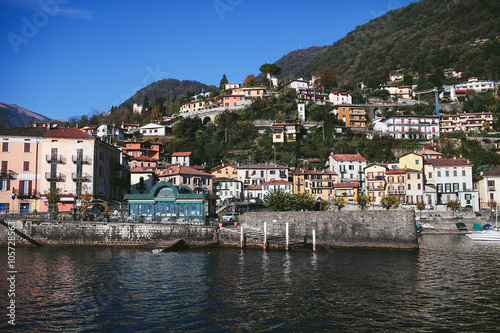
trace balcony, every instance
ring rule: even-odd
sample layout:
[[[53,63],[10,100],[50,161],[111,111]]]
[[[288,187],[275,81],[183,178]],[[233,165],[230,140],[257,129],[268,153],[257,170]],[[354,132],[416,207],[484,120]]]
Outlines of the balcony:
[[[74,164],[91,164],[91,160],[88,156],[80,155],[72,155],[72,160]]]
[[[495,186],[489,186],[488,189],[488,191],[495,191],[496,190]]]
[[[383,191],[384,189],[384,187],[382,186],[372,186],[370,187],[371,186],[367,187],[367,190],[370,191]]]
[[[32,189],[14,189],[13,194],[15,194],[18,198],[22,199],[39,197],[40,196],[40,192]]]
[[[66,160],[62,155],[51,154],[47,154],[46,157],[46,161],[49,163],[65,164]]]
[[[45,179],[48,181],[55,181],[57,182],[62,181],[64,180],[64,176],[60,173],[56,172],[57,173],[47,172],[45,174]]]
[[[15,174],[16,173],[11,170],[0,170],[0,179],[12,179]]]
[[[404,190],[388,190],[388,194],[391,195],[405,195],[406,193],[406,191]]]
[[[71,174],[72,180],[76,182],[85,182],[90,180],[90,175],[86,173],[81,173],[75,172]]]

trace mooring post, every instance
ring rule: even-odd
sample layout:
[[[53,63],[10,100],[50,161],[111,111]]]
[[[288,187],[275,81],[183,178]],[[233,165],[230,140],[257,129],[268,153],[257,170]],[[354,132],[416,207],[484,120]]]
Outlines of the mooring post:
[[[240,247],[243,248],[244,248],[244,230],[242,225],[241,227],[240,242]]]
[[[315,231],[313,228],[312,233],[313,249],[313,251],[316,251],[316,238]]]
[[[267,240],[267,222],[264,222],[264,236],[263,249],[266,250]]]
[[[287,252],[289,248],[289,224],[290,223],[286,222],[286,248]]]

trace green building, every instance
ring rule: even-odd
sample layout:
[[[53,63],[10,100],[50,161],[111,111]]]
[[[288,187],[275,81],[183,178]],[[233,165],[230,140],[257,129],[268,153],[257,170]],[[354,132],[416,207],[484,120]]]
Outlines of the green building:
[[[208,221],[208,216],[211,209],[210,195],[202,193],[194,193],[189,187],[181,185],[177,187],[169,182],[160,182],[154,186],[148,194],[127,194],[124,199],[128,201],[129,217],[135,221],[142,222],[156,222],[182,224],[205,225]]]

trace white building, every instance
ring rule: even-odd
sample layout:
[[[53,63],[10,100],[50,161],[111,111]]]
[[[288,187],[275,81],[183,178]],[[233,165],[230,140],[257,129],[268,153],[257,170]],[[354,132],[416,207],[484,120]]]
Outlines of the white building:
[[[328,161],[326,165],[329,171],[335,171],[339,176],[338,181],[339,183],[352,182],[356,182],[360,183],[360,188],[362,188],[362,184],[364,180],[364,168],[366,167],[367,163],[366,159],[359,154],[334,154],[332,153],[329,157]]]
[[[278,165],[270,164],[272,165],[264,164],[258,164],[254,165],[238,165],[238,180],[242,181],[246,185],[261,185],[262,183],[274,181],[279,180],[288,180],[288,167]]]
[[[139,132],[144,136],[165,136],[166,134],[166,127],[165,125],[153,124],[151,123],[144,126],[140,127]]]
[[[227,83],[226,85],[225,83],[224,89],[227,90],[236,89],[241,87],[240,83]]]
[[[424,166],[424,172],[427,185],[434,185],[436,192],[436,205],[446,205],[448,202],[456,200],[460,202],[461,207],[470,207],[475,211],[479,211],[479,194],[477,190],[474,190],[472,169],[474,164],[465,158],[448,158],[426,159]]]
[[[284,180],[274,180],[276,181],[266,182],[262,183],[262,198],[264,198],[271,192],[280,190],[287,193],[293,194],[293,182],[291,182]]]
[[[133,113],[137,113],[141,114],[143,110],[143,105],[140,105],[136,103],[134,103],[133,106]]]
[[[192,152],[174,152],[171,156],[171,164],[186,166],[192,166],[194,165],[194,161],[193,154]]]
[[[285,87],[288,88],[295,89],[297,93],[301,91],[302,90],[307,90],[309,87],[309,83],[302,78],[298,78],[300,79],[296,79],[288,83]]]
[[[222,177],[220,178],[214,178],[214,192],[218,195],[221,202],[222,202],[226,199],[234,198],[241,199],[243,198],[243,184],[241,181],[230,178]]]
[[[377,118],[373,120],[374,130],[383,134],[387,134],[396,139],[409,139],[430,140],[439,138],[440,129],[439,124],[439,117],[424,115],[420,116],[414,115],[394,115],[385,119],[381,118]]]
[[[335,105],[342,104],[352,104],[352,95],[351,95],[347,92],[334,91],[329,94],[328,97],[329,102]]]
[[[495,89],[495,85],[493,81],[479,81],[477,77],[470,77],[467,83],[463,83],[461,84],[455,85],[455,90],[465,90],[470,89],[474,90],[478,92],[486,92],[489,90],[493,90]]]

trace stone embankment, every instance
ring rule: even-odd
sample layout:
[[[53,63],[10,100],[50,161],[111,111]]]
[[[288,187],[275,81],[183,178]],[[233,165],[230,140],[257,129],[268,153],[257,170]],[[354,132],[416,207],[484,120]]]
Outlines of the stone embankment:
[[[415,216],[413,211],[353,211],[331,212],[304,212],[246,213],[241,216],[238,227],[196,226],[114,222],[49,221],[25,220],[7,221],[14,224],[16,229],[43,245],[90,245],[154,247],[161,242],[174,238],[183,240],[190,246],[241,246],[256,247],[269,246],[272,242],[278,249],[283,243],[288,231],[288,240],[293,244],[303,243],[312,244],[314,234],[315,246],[391,248],[414,249],[419,247],[415,226]],[[6,245],[7,228],[0,227],[0,244]],[[263,234],[267,235],[267,242],[263,241]],[[24,243],[21,238],[18,243]]]

